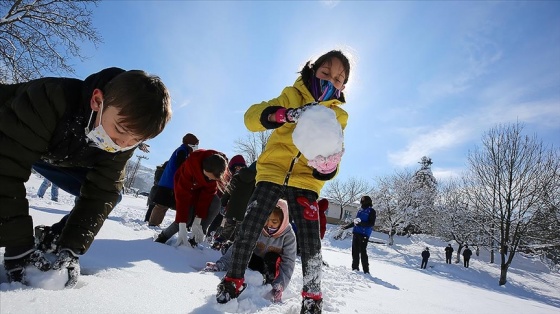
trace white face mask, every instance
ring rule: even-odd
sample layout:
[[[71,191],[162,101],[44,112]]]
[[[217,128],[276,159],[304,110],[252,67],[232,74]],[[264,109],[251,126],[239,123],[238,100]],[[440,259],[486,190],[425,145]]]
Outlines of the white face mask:
[[[198,149],[198,145],[196,144],[188,144],[189,147],[194,151],[196,151]]]
[[[103,107],[103,103],[102,101],[99,112],[100,118],[100,124],[92,130],[88,129],[90,124],[93,116],[93,110],[90,116],[88,123],[85,129],[86,137],[98,148],[110,153],[113,153],[125,151],[135,148],[139,143],[135,145],[126,147],[122,147],[113,142],[113,141],[110,137],[106,132],[102,126],[101,121]]]

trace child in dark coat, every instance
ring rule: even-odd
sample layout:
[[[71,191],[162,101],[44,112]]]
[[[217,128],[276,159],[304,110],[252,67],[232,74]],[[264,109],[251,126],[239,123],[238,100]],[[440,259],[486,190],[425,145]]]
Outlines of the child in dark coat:
[[[166,88],[159,78],[138,70],[125,71],[119,68],[107,68],[82,80],[70,78],[41,78],[24,83],[9,85],[0,84],[0,247],[5,247],[4,264],[10,281],[20,281],[25,283],[25,267],[31,265],[47,271],[52,265],[43,257],[44,250],[53,250],[58,255],[52,269],[68,269],[70,276],[66,286],[75,286],[79,273],[79,256],[86,253],[99,230],[119,199],[123,184],[126,164],[138,146],[161,133],[171,116],[170,96]],[[72,212],[52,227],[41,226],[40,250],[35,250],[32,219],[30,215],[24,182],[28,181],[32,168],[54,184],[77,198]]]

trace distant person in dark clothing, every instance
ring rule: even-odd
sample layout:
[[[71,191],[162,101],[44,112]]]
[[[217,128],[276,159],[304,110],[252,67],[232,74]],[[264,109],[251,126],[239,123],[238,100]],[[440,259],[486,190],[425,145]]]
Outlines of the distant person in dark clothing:
[[[215,238],[212,248],[218,250],[228,241],[233,241],[239,229],[239,226],[244,218],[248,202],[254,190],[256,182],[256,161],[247,168],[244,158],[240,155],[236,155],[231,160],[228,166],[233,176],[221,198],[221,206],[225,208],[225,222],[222,223],[223,227],[220,235]]]
[[[469,268],[469,261],[472,254],[472,251],[467,247],[469,246],[465,246],[465,249],[462,254],[464,259],[464,266],[465,268]]]
[[[427,263],[430,256],[429,248],[427,246],[424,251],[421,253],[422,259],[421,265],[421,269],[426,269]]]
[[[153,200],[158,188],[158,184],[165,169],[168,162],[168,160],[161,165],[157,166],[154,175],[154,183],[149,193],[147,200],[148,209],[146,213],[144,221],[147,222],[149,221],[151,214],[153,208],[156,204]]]
[[[447,264],[451,264],[452,252],[453,254],[454,250],[450,243],[445,249],[446,261]]]
[[[372,206],[372,199],[368,196],[363,196],[360,201],[361,207],[358,211],[355,220],[347,225],[342,227],[343,230],[353,227],[352,254],[352,270],[359,270],[359,264],[361,259],[363,270],[365,274],[369,274],[369,265],[367,253],[367,244],[374,227],[376,218],[376,213]]]

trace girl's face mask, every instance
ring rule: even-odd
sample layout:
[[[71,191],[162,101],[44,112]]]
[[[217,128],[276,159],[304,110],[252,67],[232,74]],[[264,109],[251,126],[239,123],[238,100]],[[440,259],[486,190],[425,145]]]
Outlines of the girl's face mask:
[[[100,118],[100,122],[98,126],[91,130],[89,128],[93,115],[93,110],[90,116],[88,123],[85,129],[86,137],[91,141],[93,145],[100,149],[110,153],[123,152],[135,148],[139,143],[135,145],[126,147],[122,147],[113,142],[113,141],[104,129],[101,122],[102,120],[103,103],[102,101],[99,112]]]
[[[336,88],[331,81],[327,80],[322,80],[321,78],[320,82],[321,90],[321,95],[318,100],[321,101],[327,100],[331,99],[334,94],[336,98],[340,97],[340,91],[336,89]]]
[[[269,226],[265,227],[265,231],[270,235],[271,235],[278,231],[279,228],[267,227]]]

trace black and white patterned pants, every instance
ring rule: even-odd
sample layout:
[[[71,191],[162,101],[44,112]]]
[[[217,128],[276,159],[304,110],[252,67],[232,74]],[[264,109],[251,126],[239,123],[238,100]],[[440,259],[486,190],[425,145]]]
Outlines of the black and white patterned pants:
[[[306,198],[309,203],[316,204],[317,194],[313,191],[287,186],[283,186],[268,182],[259,182],[248,204],[246,214],[232,248],[232,257],[233,263],[226,276],[233,278],[243,278],[244,274],[260,233],[280,197],[287,200],[290,219],[295,222],[300,243],[303,275],[303,292],[321,295],[321,269],[322,263],[321,244],[318,220],[309,220],[303,217],[305,205],[299,203],[297,199]]]

